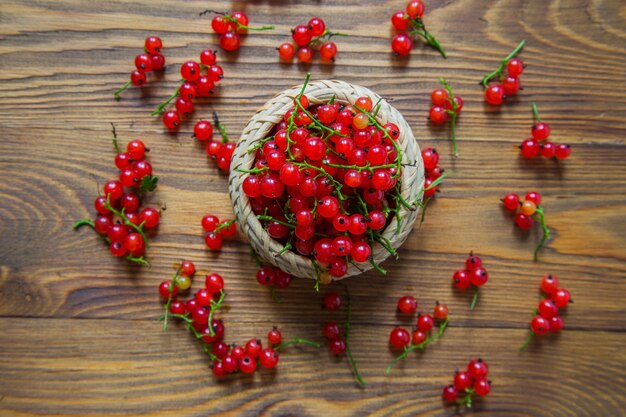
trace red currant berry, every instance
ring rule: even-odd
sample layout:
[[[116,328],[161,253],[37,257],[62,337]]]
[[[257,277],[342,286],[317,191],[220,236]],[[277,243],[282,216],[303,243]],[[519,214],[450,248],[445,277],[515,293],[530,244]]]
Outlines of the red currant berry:
[[[550,326],[550,331],[553,332],[560,332],[564,327],[564,321],[559,315],[553,317],[549,320]]]
[[[486,362],[479,358],[469,362],[467,370],[471,378],[475,380],[483,378],[487,376],[489,370],[488,366]]]
[[[532,191],[534,192],[528,192],[525,197],[525,200],[528,201],[533,202],[537,207],[541,202],[542,197],[540,193],[536,192]]]
[[[197,62],[193,61],[186,61],[181,67],[181,75],[184,80],[188,82],[193,82],[197,81],[201,74],[200,71],[200,66]]]
[[[568,158],[571,154],[572,150],[570,145],[566,144],[560,144],[556,146],[555,151],[555,155],[557,159],[564,159]]]
[[[352,247],[352,242],[349,237],[343,236],[338,236],[333,240],[332,245],[333,255],[340,257],[345,257],[350,255]]]
[[[108,215],[100,215],[95,219],[94,223],[94,227],[97,233],[102,234],[106,234],[109,229],[112,225],[112,220],[110,216]]]
[[[466,269],[470,271],[474,269],[478,268],[482,266],[482,262],[481,258],[472,254],[470,254],[470,256],[466,259],[465,266],[466,264]]]
[[[194,127],[194,135],[198,140],[203,141],[211,140],[213,132],[213,128],[212,124],[208,121],[200,120]]]
[[[164,56],[160,54],[156,54],[151,56],[152,63],[153,67],[153,70],[158,71],[160,71],[164,70],[165,66],[165,61],[166,63]]]
[[[337,53],[337,47],[335,43],[333,42],[326,42],[321,45],[319,50],[321,58],[324,60],[329,61],[334,61],[334,59]]]
[[[417,301],[414,296],[409,295],[405,295],[398,300],[397,305],[397,309],[401,312],[405,314],[414,314],[417,309],[418,305]]]
[[[277,345],[281,343],[282,339],[282,335],[280,331],[275,327],[273,329],[269,331],[267,336],[268,340],[269,345]]]
[[[432,103],[436,106],[445,107],[449,102],[449,96],[448,91],[442,88],[438,88],[434,90],[433,90],[431,94],[431,99]]]
[[[141,72],[137,70],[131,72],[131,77],[130,75],[131,83],[136,86],[141,86],[145,84],[147,80],[147,78],[144,72]]]
[[[211,82],[217,82],[224,78],[224,76],[223,69],[218,65],[213,65],[208,68],[207,72],[207,76]]]
[[[171,281],[163,281],[159,286],[159,293],[162,298],[167,300],[171,297],[175,297],[178,293],[178,289],[175,285],[172,289],[171,287],[172,285]]]
[[[541,316],[536,316],[531,320],[531,324],[530,324],[532,332],[536,334],[541,335],[546,334],[550,329],[550,327],[549,320]]]
[[[549,275],[544,275],[541,282],[541,290],[547,294],[550,295],[554,294],[559,288],[559,282],[557,276],[548,274]]]
[[[406,9],[407,14],[409,17],[414,19],[422,17],[425,10],[425,7],[421,0],[412,0],[407,4]]]
[[[127,154],[133,159],[138,160],[143,158],[145,154],[146,150],[145,144],[140,140],[133,140],[127,144]]]
[[[239,34],[232,32],[227,32],[219,36],[220,48],[230,52],[239,49],[241,41]]]
[[[540,144],[540,152],[542,156],[547,158],[551,158],[555,157],[556,147],[554,143],[546,141],[545,141]]]
[[[245,348],[246,353],[254,358],[257,358],[260,354],[262,350],[262,345],[261,340],[257,339],[251,339],[246,343]]]
[[[514,58],[510,60],[509,60],[507,64],[507,72],[508,72],[510,76],[517,77],[522,74],[524,69],[524,65],[522,61],[520,59]]]
[[[418,330],[415,330],[412,334],[411,339],[411,343],[414,345],[418,346],[425,342],[427,338],[427,334]]]
[[[275,272],[274,268],[267,266],[259,268],[259,269],[256,274],[257,281],[262,285],[266,285],[265,286],[269,285],[273,283],[275,279]]]
[[[302,47],[309,44],[313,36],[312,32],[307,26],[303,25],[297,25],[292,31],[292,37],[296,45]]]
[[[186,310],[186,308],[185,303],[179,300],[173,300],[171,304],[170,303],[170,308],[169,310],[171,314],[181,315],[185,314]]]
[[[163,116],[163,124],[164,124],[166,128],[173,130],[178,128],[180,124],[181,118],[180,120],[180,115],[175,111],[167,111]]]
[[[473,386],[474,390],[475,393],[480,396],[484,396],[488,395],[491,390],[491,384],[486,379],[482,378],[475,381]]]
[[[246,177],[243,183],[242,188],[246,196],[253,198],[259,197],[262,193],[261,188],[261,182],[256,175],[250,175]]]
[[[104,184],[103,191],[105,196],[109,202],[113,202],[120,199],[124,193],[124,189],[122,184],[118,181],[109,181]]]
[[[244,354],[239,361],[239,370],[244,373],[246,374],[250,374],[255,372],[257,365],[256,361],[253,357],[248,354]]]
[[[459,270],[454,273],[453,278],[452,276],[454,286],[459,289],[468,289],[471,283],[469,274],[467,271],[463,270]]]
[[[222,16],[218,15],[213,18],[211,24],[213,31],[218,34],[223,34],[232,29],[233,27],[232,23],[226,19]]]
[[[503,86],[500,84],[491,84],[486,88],[485,93],[485,99],[488,104],[493,105],[501,105],[505,98],[505,92]]]
[[[520,82],[519,78],[511,76],[506,76],[502,81],[502,86],[504,90],[505,95],[508,96],[512,96],[516,94],[517,94],[520,89]]]
[[[434,309],[434,318],[438,320],[444,320],[448,318],[448,309],[445,305],[437,303]]]
[[[130,252],[135,252],[141,250],[145,245],[143,237],[138,233],[129,233],[124,240],[124,247]]]
[[[514,193],[508,193],[502,200],[503,204],[506,209],[510,211],[514,211],[518,209],[520,200],[518,195]]]
[[[161,52],[163,45],[162,46],[162,41],[159,37],[155,36],[150,36],[146,38],[145,43],[145,48],[148,54],[153,55],[155,55]]]
[[[137,55],[134,62],[138,72],[151,72],[153,69],[153,62],[151,56],[147,54],[143,53],[138,55]]]
[[[462,392],[471,387],[472,383],[472,379],[469,374],[468,372],[462,371],[457,371],[456,373],[455,371],[454,382],[454,387],[458,390]]]
[[[331,340],[340,336],[340,330],[338,324],[334,321],[329,321],[324,324],[323,330],[323,334],[327,339]]]
[[[394,53],[398,56],[405,56],[409,54],[413,46],[413,40],[407,34],[401,33],[403,34],[398,34],[394,36],[391,42],[391,46]]]
[[[351,251],[351,255],[352,259],[356,262],[366,262],[369,258],[371,254],[371,248],[369,244],[365,242],[355,242],[353,246]]]
[[[140,214],[140,223],[143,223],[145,228],[153,228],[158,226],[160,219],[160,215],[157,209],[150,208],[144,208]]]
[[[571,301],[571,296],[568,290],[564,289],[565,288],[560,288],[553,294],[553,298],[557,307],[560,308],[566,308]]]
[[[436,124],[440,124],[445,123],[448,119],[448,114],[446,109],[442,106],[434,105],[436,106],[432,106],[429,112],[429,117],[430,121]]]
[[[201,221],[203,229],[208,232],[211,232],[215,230],[220,223],[218,216],[210,215],[211,214],[203,216],[202,221]]]
[[[304,46],[306,47],[301,47],[298,51],[298,58],[299,62],[308,64],[309,62],[310,64],[313,58],[313,51],[311,48]]]
[[[272,348],[264,348],[259,356],[259,362],[264,368],[269,369],[274,369],[277,365],[279,360],[279,356],[277,352]]]
[[[216,51],[208,49],[207,50],[203,50],[200,55],[200,62],[202,65],[209,66],[216,64],[217,58],[216,53],[217,55],[217,51]]]
[[[327,309],[328,310],[337,310],[341,308],[342,304],[342,299],[340,295],[334,292],[331,292],[324,295],[323,300],[323,308]]]
[[[391,18],[391,22],[394,28],[399,31],[404,31],[408,29],[409,21],[406,17],[404,11],[397,11],[397,12],[393,14]]]
[[[537,122],[532,126],[531,131],[533,138],[537,141],[541,141],[546,140],[549,136],[551,131],[550,127],[547,123],[541,122]]]
[[[321,18],[315,17],[311,19],[310,19],[308,23],[308,29],[309,29],[312,36],[317,37],[322,36],[326,30],[326,26],[324,21]]]
[[[526,231],[530,230],[534,224],[534,222],[533,218],[522,213],[517,213],[514,218],[515,223],[521,230]]]
[[[212,232],[208,232],[205,236],[205,243],[208,248],[215,251],[220,250],[222,246],[222,235],[218,233]]]
[[[485,285],[488,280],[488,275],[487,271],[483,268],[481,266],[470,271],[469,275],[471,284],[478,287]]]
[[[406,329],[397,327],[393,329],[390,334],[389,338],[389,342],[392,347],[396,349],[402,349],[410,343],[411,337],[409,333]]]
[[[457,389],[453,385],[449,385],[443,388],[442,397],[445,402],[452,403],[456,402],[458,395]]]
[[[436,150],[436,149],[431,148],[427,148],[422,151],[421,155],[424,162],[424,165],[425,169],[433,169],[437,167],[439,160],[439,155]]]
[[[219,274],[215,273],[211,273],[205,277],[205,288],[212,294],[219,294],[224,288],[224,280]]]
[[[538,307],[538,311],[539,315],[546,319],[550,319],[558,314],[558,309],[553,299],[545,299],[540,301]]]
[[[183,276],[188,277],[192,277],[195,273],[195,265],[190,261],[183,261],[180,266],[180,274]]]
[[[225,371],[223,363],[217,359],[215,359],[211,365],[210,367],[214,376],[219,379],[224,378],[227,374],[227,372]]]
[[[417,319],[417,329],[422,332],[426,333],[432,329],[434,325],[434,321],[432,316],[428,314],[420,314]]]
[[[344,339],[340,337],[336,337],[332,339],[331,339],[329,343],[329,348],[332,353],[337,356],[341,355],[345,352],[347,347],[346,343]]]

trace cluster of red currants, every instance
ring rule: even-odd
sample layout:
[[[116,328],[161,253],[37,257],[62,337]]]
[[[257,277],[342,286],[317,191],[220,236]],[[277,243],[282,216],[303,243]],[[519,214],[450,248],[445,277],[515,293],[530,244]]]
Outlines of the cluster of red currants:
[[[481,397],[487,396],[491,390],[491,381],[487,380],[489,368],[486,362],[479,358],[470,361],[466,371],[459,371],[458,368],[455,372],[453,384],[444,387],[442,395],[444,401],[450,403],[454,403],[471,408],[472,404],[472,395],[476,394]],[[458,397],[464,395],[462,398]]]
[[[148,207],[141,209],[141,200],[145,192],[154,190],[158,181],[157,177],[152,175],[152,166],[145,158],[145,154],[148,150],[143,142],[139,140],[134,140],[128,143],[125,152],[120,151],[116,138],[115,129],[113,129],[114,138],[113,142],[117,152],[115,159],[115,164],[120,171],[119,180],[112,180],[105,183],[103,187],[103,195],[96,198],[94,202],[94,206],[98,214],[95,220],[87,219],[80,220],[74,224],[74,228],[86,225],[91,227],[98,233],[109,246],[111,254],[118,257],[124,257],[132,262],[147,265],[144,254],[148,244],[145,230],[157,228],[160,221],[160,214],[158,210]]]
[[[205,243],[208,248],[213,251],[217,251],[221,250],[223,243],[223,237],[230,237],[234,235],[237,229],[235,219],[221,222],[216,215],[207,214],[202,218],[201,223],[205,233]]]
[[[452,276],[453,284],[456,288],[464,290],[472,286],[474,287],[474,295],[470,307],[470,311],[475,308],[478,298],[479,288],[483,286],[487,283],[489,276],[487,271],[483,266],[482,260],[471,252],[465,263],[465,269],[457,270]]]
[[[249,27],[249,18],[245,12],[241,11],[235,11],[228,14],[211,10],[207,10],[199,14],[201,15],[211,13],[216,14],[211,21],[211,26],[214,32],[219,35],[219,43],[221,48],[230,52],[239,49],[241,42],[241,35],[247,34],[248,30],[262,31],[267,30],[271,30],[275,26],[264,26],[256,28]]]
[[[187,327],[202,344],[205,351],[210,357],[212,361],[211,369],[215,377],[222,378],[229,374],[239,371],[246,374],[251,374],[257,369],[258,365],[268,369],[275,368],[279,359],[278,352],[282,347],[292,344],[301,343],[320,348],[319,344],[302,339],[296,339],[286,342],[282,342],[282,335],[279,330],[275,328],[268,333],[268,340],[270,347],[263,348],[261,340],[255,338],[251,339],[243,346],[229,345],[224,342],[225,327],[222,320],[214,318],[214,314],[221,308],[225,297],[223,278],[215,272],[206,276],[204,287],[197,291],[192,298],[185,301],[177,299],[179,292],[188,291],[191,287],[193,277],[196,271],[193,262],[183,260],[171,280],[162,282],[159,287],[159,294],[165,302],[165,313],[161,318],[164,322],[164,327],[167,328],[167,322],[170,317],[183,320]]]
[[[285,272],[278,268],[272,266],[264,265],[266,266],[260,265],[257,271],[256,276],[258,283],[264,286],[271,286],[271,288],[282,289],[289,287],[293,278],[291,275]]]
[[[521,230],[528,231],[532,228],[535,222],[534,217],[538,217],[543,231],[543,235],[542,239],[536,248],[534,254],[534,260],[537,260],[539,251],[543,246],[545,242],[550,236],[550,231],[546,225],[544,211],[540,205],[542,198],[541,194],[533,191],[526,194],[523,203],[517,194],[513,193],[508,194],[501,200],[506,210],[515,213],[514,222]]]
[[[529,344],[535,335],[543,335],[549,332],[559,333],[564,327],[564,320],[559,314],[559,310],[567,307],[569,303],[573,302],[569,291],[565,288],[559,287],[559,281],[557,276],[548,274],[543,277],[540,286],[541,290],[545,297],[540,301],[533,317],[530,323],[530,334],[520,349],[520,351],[525,349]]]
[[[570,145],[566,144],[557,144],[548,141],[551,131],[549,124],[541,121],[536,104],[532,103],[532,109],[535,121],[531,128],[532,137],[525,140],[521,143],[520,148],[521,153],[524,158],[531,159],[540,155],[547,158],[566,159],[571,155],[572,150]]]
[[[210,121],[202,120],[198,121],[194,127],[194,137],[202,142],[206,142],[206,152],[208,157],[216,162],[216,164],[219,170],[225,172],[229,172],[233,153],[234,153],[236,146],[236,142],[230,142],[224,126],[220,121],[216,112],[213,112],[215,126],[219,129],[222,140],[220,141],[212,140],[213,130],[213,126]]]
[[[443,178],[444,173],[444,169],[438,166],[439,160],[439,154],[435,148],[427,148],[421,151],[422,160],[424,164],[426,177],[424,183],[424,197],[428,199],[432,198],[439,189],[438,186]]]
[[[182,64],[180,71],[183,81],[172,96],[167,100],[159,105],[151,114],[155,116],[163,114],[162,121],[165,127],[171,130],[177,129],[180,125],[182,118],[190,116],[194,109],[193,101],[197,97],[207,97],[213,94],[215,86],[223,77],[223,70],[220,66],[216,64],[216,51],[210,50],[203,50],[200,55],[200,62],[190,60]],[[166,111],[166,107],[175,100],[175,110]]]
[[[394,29],[403,32],[395,35],[392,39],[391,43],[391,47],[395,55],[400,56],[405,56],[409,54],[413,47],[413,37],[420,37],[424,39],[427,45],[440,52],[440,54],[446,59],[446,54],[439,41],[430,33],[426,29],[422,19],[425,10],[425,6],[421,0],[410,0],[406,7],[406,12],[401,10],[394,13],[391,18],[391,22]]]
[[[494,71],[486,75],[481,81],[485,91],[485,100],[488,104],[496,106],[502,104],[506,98],[517,94],[521,87],[519,76],[523,73],[525,66],[521,60],[515,57],[523,47],[526,41],[522,41],[501,63],[499,67]],[[497,79],[497,82],[489,84],[493,79]],[[504,73],[505,69],[507,73]]]
[[[347,346],[345,335],[341,330],[337,322],[333,320],[326,322],[323,327],[323,334],[328,341],[328,347],[330,352],[336,356],[340,356],[346,352]],[[340,310],[343,304],[343,299],[337,292],[329,292],[324,295],[322,304],[322,308],[331,311],[335,311]]]
[[[319,46],[319,53],[321,58],[326,61],[334,61],[337,51],[337,45],[330,39],[335,36],[345,36],[344,34],[331,32],[327,31],[325,22],[321,18],[315,17],[310,19],[307,25],[299,25],[292,29],[292,37],[294,44],[287,42],[280,45],[277,49],[281,60],[288,62],[292,61],[296,53],[297,47],[297,57],[299,62],[308,64],[312,62],[314,54],[314,47]]]
[[[442,78],[440,81],[444,88],[438,88],[432,91],[431,96],[432,105],[429,111],[429,120],[435,124],[441,124],[451,121],[451,133],[453,144],[453,155],[458,157],[456,141],[456,126],[457,118],[463,107],[463,100],[459,95],[455,95],[446,80]]]
[[[299,254],[312,258],[334,278],[346,275],[349,261],[360,263],[371,260],[372,244],[377,241],[394,256],[395,251],[381,233],[390,220],[389,213],[395,213],[400,206],[399,198],[402,151],[396,142],[400,135],[400,129],[391,122],[382,127],[372,114],[373,104],[369,97],[359,97],[352,106],[333,103],[310,106],[306,95],[300,95],[296,101],[296,108],[287,112],[283,119],[251,152],[256,151],[254,169],[240,171],[250,173],[243,181],[242,190],[250,200],[251,207],[272,238],[282,243],[286,250],[294,248]]]
[[[147,80],[147,73],[154,71],[162,71],[165,67],[165,57],[161,54],[162,46],[162,42],[160,38],[156,36],[148,36],[145,41],[144,52],[136,56],[134,61],[136,69],[130,73],[130,80],[113,93],[116,100],[120,100],[120,94],[127,89],[130,85],[143,86]]]
[[[409,352],[416,350],[423,350],[428,345],[441,337],[449,323],[448,310],[447,306],[437,302],[434,308],[433,315],[422,313],[418,313],[415,329],[412,333],[402,327],[396,327],[390,332],[389,341],[390,347],[397,350],[404,351],[392,361],[386,368],[386,372],[388,375],[394,365],[408,356]],[[416,298],[410,295],[405,295],[398,300],[397,305],[397,310],[401,313],[407,315],[412,315],[417,311],[418,303]],[[436,335],[431,336],[431,332],[437,320],[439,329]]]

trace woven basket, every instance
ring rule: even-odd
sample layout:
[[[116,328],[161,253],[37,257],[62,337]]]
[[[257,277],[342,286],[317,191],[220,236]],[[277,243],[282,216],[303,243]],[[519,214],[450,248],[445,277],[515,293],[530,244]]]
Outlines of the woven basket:
[[[242,183],[249,174],[240,172],[239,169],[248,170],[253,167],[255,156],[254,152],[248,154],[248,150],[265,137],[271,129],[283,119],[284,114],[294,106],[293,102],[302,89],[301,85],[284,91],[274,97],[258,110],[244,129],[233,156],[230,168],[229,191],[237,221],[240,228],[248,238],[253,248],[262,259],[290,274],[299,277],[316,279],[316,271],[311,259],[289,251],[279,254],[283,246],[269,236],[252,210],[247,196],[242,191]],[[401,134],[397,141],[403,151],[402,164],[411,164],[403,166],[401,195],[407,201],[412,202],[421,197],[424,181],[424,169],[420,150],[409,126],[401,114],[383,99],[376,120],[382,124],[390,122],[395,123],[400,129]],[[312,105],[330,102],[331,96],[336,95],[336,102],[344,104],[353,104],[358,97],[369,96],[374,104],[381,98],[367,88],[335,80],[321,80],[308,83],[305,93]],[[397,232],[397,221],[393,220],[382,233],[397,250],[406,239],[418,214],[418,210],[411,210],[401,207],[400,212],[401,219],[399,232]],[[376,263],[380,264],[391,254],[376,242],[372,247],[372,255]],[[360,274],[374,267],[369,263],[360,263],[357,267],[349,262],[347,273],[343,278]]]

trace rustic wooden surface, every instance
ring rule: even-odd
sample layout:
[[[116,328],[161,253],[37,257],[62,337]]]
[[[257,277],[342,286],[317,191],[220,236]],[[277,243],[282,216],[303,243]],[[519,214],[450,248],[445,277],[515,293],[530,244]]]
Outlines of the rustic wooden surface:
[[[441,403],[440,390],[471,357],[482,356],[491,366],[493,393],[475,406],[474,414],[494,416],[625,416],[626,321],[623,297],[626,292],[626,124],[626,4],[620,0],[499,0],[427,1],[426,22],[450,53],[447,60],[418,45],[407,60],[396,60],[389,53],[390,25],[387,17],[406,2],[316,1],[251,1],[247,5],[200,1],[0,1],[0,414],[4,416],[58,415],[262,416],[451,416],[456,410]],[[225,177],[207,162],[202,148],[188,137],[193,123],[186,123],[178,135],[167,134],[148,112],[174,90],[178,64],[217,43],[207,19],[197,15],[206,8],[226,10],[244,6],[254,23],[277,24],[275,32],[249,34],[238,54],[219,54],[226,74],[220,94],[198,106],[194,121],[217,110],[234,138],[257,107],[278,91],[303,80],[306,68],[278,63],[274,48],[287,39],[288,29],[318,14],[330,27],[352,35],[337,40],[340,51],[335,65],[310,65],[313,78],[336,78],[363,85],[390,99],[407,118],[422,146],[437,146],[444,166],[454,172],[421,226],[412,233],[386,279],[373,273],[348,281],[354,304],[353,349],[368,387],[356,387],[345,359],[334,360],[325,349],[293,348],[283,354],[278,370],[216,382],[209,372],[207,358],[183,329],[174,326],[165,334],[155,319],[162,312],[155,286],[171,274],[173,262],[182,257],[194,260],[199,268],[216,270],[227,278],[228,311],[223,313],[229,342],[241,342],[278,324],[287,336],[321,339],[320,326],[331,314],[319,311],[319,298],[309,281],[295,281],[276,304],[254,280],[254,267],[242,238],[226,243],[220,255],[206,253],[198,221],[205,212],[231,217]],[[108,122],[116,122],[121,139],[143,138],[151,147],[150,159],[162,181],[151,202],[168,207],[150,253],[152,269],[137,268],[112,258],[92,231],[71,229],[72,221],[91,214],[97,186],[115,174]],[[425,310],[437,300],[449,304],[453,322],[443,339],[422,354],[415,354],[388,377],[382,373],[392,354],[387,347],[387,332],[399,321],[394,312],[395,299],[408,291],[416,295]],[[534,342],[525,353],[517,354],[538,296],[537,284],[543,273],[556,273],[576,298],[566,316],[566,332]],[[485,107],[477,81],[522,39],[529,41],[522,56],[529,65],[522,79],[525,91],[499,110]],[[507,191],[541,190],[553,236],[536,264],[530,258],[539,234],[522,235],[497,201]],[[466,101],[458,130],[461,158],[451,161],[446,130],[430,128],[425,119],[430,93],[443,75]],[[574,156],[565,163],[519,160],[515,146],[528,135],[532,100],[553,128],[553,139],[574,144]],[[118,104],[111,92],[126,79],[146,35],[161,34],[170,68],[161,82],[126,92]],[[449,279],[471,248],[482,256],[491,276],[475,312],[468,311],[469,294],[453,292]]]

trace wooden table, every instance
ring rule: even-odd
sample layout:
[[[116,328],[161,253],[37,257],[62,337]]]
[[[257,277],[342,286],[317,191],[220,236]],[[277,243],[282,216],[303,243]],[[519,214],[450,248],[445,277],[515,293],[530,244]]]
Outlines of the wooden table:
[[[0,416],[62,415],[262,416],[450,416],[455,408],[442,405],[441,389],[470,358],[479,356],[488,361],[494,386],[491,396],[475,405],[476,414],[495,416],[624,416],[626,323],[623,297],[626,291],[626,125],[626,6],[623,1],[428,1],[425,22],[450,53],[446,61],[433,50],[417,45],[406,61],[391,57],[389,16],[405,2],[310,2],[254,1],[245,6],[203,1],[37,1],[3,0],[0,5],[0,127]],[[319,310],[320,298],[309,281],[296,280],[276,304],[254,280],[255,268],[243,237],[227,242],[220,254],[206,252],[199,221],[208,212],[231,218],[226,176],[219,174],[190,134],[194,122],[185,123],[179,134],[168,134],[149,111],[175,90],[179,64],[217,43],[207,18],[197,14],[207,8],[223,10],[244,6],[254,24],[276,24],[276,31],[248,34],[238,54],[219,53],[226,75],[218,95],[197,105],[194,121],[217,110],[234,140],[254,111],[273,94],[303,80],[307,67],[278,63],[275,47],[288,39],[289,28],[319,14],[331,28],[351,35],[337,40],[340,51],[335,65],[311,64],[312,78],[335,78],[367,86],[386,97],[405,115],[421,145],[438,147],[443,167],[454,173],[400,252],[400,262],[386,262],[387,278],[371,273],[348,281],[353,303],[352,348],[368,386],[356,386],[345,358],[333,359],[325,349],[291,347],[282,354],[278,370],[216,382],[208,368],[209,360],[184,328],[174,325],[165,334],[156,320],[163,310],[155,288],[172,274],[172,265],[180,258],[192,259],[200,269],[216,271],[226,277],[228,309],[220,314],[227,325],[227,342],[242,342],[278,325],[286,336],[322,340],[320,328],[326,319],[345,316]],[[151,203],[168,208],[149,255],[153,268],[134,267],[113,258],[91,230],[72,231],[74,220],[93,214],[92,204],[99,185],[115,175],[109,122],[115,123],[122,142],[139,137],[151,146],[150,159],[161,181]],[[395,315],[395,301],[406,292],[417,296],[425,312],[438,300],[449,305],[453,323],[441,340],[384,375],[384,368],[393,356],[386,343],[390,329],[404,322]],[[566,314],[566,329],[561,335],[538,338],[524,354],[517,351],[527,334],[528,323],[537,302],[540,277],[547,273],[557,274],[576,300]],[[522,77],[524,91],[498,110],[485,105],[477,82],[523,38],[528,42],[521,56],[529,65]],[[498,200],[507,192],[542,191],[552,237],[536,263],[531,253],[540,236],[538,229],[527,235],[516,230]],[[118,103],[111,92],[127,80],[134,59],[148,34],[162,35],[170,68],[161,81],[127,91]],[[544,120],[551,124],[555,141],[573,144],[573,158],[564,162],[520,159],[516,146],[529,135],[531,102],[536,100]],[[431,127],[426,119],[430,93],[444,76],[466,102],[458,126],[460,158],[452,159],[448,129]],[[471,249],[481,255],[491,275],[474,313],[467,307],[472,294],[453,291],[449,280]]]

